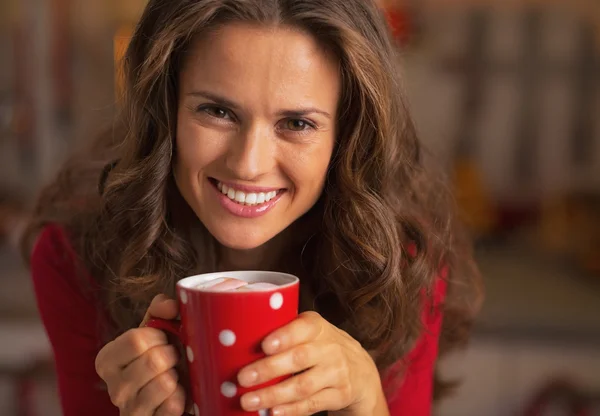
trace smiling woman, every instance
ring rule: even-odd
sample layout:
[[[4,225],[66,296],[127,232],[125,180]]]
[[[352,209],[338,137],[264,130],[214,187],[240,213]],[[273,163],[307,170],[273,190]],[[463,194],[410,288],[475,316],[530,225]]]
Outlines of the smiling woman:
[[[179,415],[191,405],[185,386],[186,377],[176,349],[159,329],[142,327],[149,317],[176,319],[175,284],[182,277],[205,272],[243,270],[273,270],[300,276],[302,311],[296,320],[266,337],[261,346],[266,357],[239,370],[236,382],[245,389],[292,374],[287,380],[234,398],[245,411],[291,416],[324,412],[352,415],[430,415],[437,356],[465,340],[478,298],[479,278],[467,243],[454,217],[446,190],[422,165],[420,146],[402,96],[395,51],[382,14],[371,0],[150,0],[138,25],[125,57],[125,105],[112,130],[99,137],[92,148],[74,156],[41,195],[24,244],[29,255],[39,308],[54,348],[64,415]]]
[[[174,178],[180,193],[210,233],[223,247],[246,250],[254,258],[268,258],[273,249],[268,243],[315,205],[322,192],[335,141],[336,117],[340,92],[340,76],[336,57],[320,48],[316,39],[299,30],[289,27],[271,28],[239,23],[226,26],[193,40],[180,75]]]

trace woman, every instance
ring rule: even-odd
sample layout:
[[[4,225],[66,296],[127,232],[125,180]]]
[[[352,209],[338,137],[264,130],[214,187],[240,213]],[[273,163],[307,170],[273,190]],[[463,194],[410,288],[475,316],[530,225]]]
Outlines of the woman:
[[[42,194],[28,236],[37,238],[30,259],[39,308],[55,354],[64,415],[180,415],[188,406],[178,352],[162,332],[142,325],[149,316],[172,319],[178,314],[173,292],[177,280],[188,275],[218,270],[257,269],[291,272],[301,278],[303,313],[295,321],[266,338],[262,345],[267,357],[239,371],[238,382],[247,387],[283,374],[296,374],[289,380],[239,399],[248,412],[268,407],[274,415],[304,415],[322,412],[344,415],[429,415],[431,410],[434,367],[438,353],[465,339],[478,283],[476,269],[453,220],[444,188],[428,177],[420,160],[419,143],[401,95],[396,60],[384,20],[372,0],[150,0],[139,23],[125,58],[126,90],[124,109],[114,128],[87,151],[73,158]]]

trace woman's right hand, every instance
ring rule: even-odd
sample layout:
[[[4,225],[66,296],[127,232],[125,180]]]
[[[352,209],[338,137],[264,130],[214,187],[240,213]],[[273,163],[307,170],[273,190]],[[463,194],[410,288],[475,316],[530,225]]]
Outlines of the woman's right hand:
[[[168,319],[175,319],[178,314],[177,302],[163,295],[158,295],[153,300],[140,327],[129,330],[105,346],[98,354],[95,362],[97,374],[105,381],[112,403],[119,408],[121,416],[180,416],[184,413],[186,400],[184,388],[178,382],[178,373],[175,368],[179,360],[179,355],[176,347],[168,343],[166,334],[160,330],[143,326],[149,317]]]

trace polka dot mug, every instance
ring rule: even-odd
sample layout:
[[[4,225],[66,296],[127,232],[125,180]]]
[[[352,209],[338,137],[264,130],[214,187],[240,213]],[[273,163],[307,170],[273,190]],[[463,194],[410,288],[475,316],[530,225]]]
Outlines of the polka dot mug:
[[[179,298],[181,321],[151,319],[146,326],[165,330],[176,335],[184,345],[188,363],[195,416],[246,416],[253,413],[243,411],[238,398],[248,391],[280,382],[281,378],[248,390],[237,385],[237,373],[245,366],[265,356],[259,345],[268,334],[294,320],[298,314],[299,282],[297,277],[283,273],[260,271],[239,271],[205,274],[184,278],[177,283],[177,294]],[[223,278],[239,279],[249,283],[271,283],[256,290],[240,290],[224,291],[212,290],[206,283]],[[260,416],[269,414],[266,409],[253,414]]]

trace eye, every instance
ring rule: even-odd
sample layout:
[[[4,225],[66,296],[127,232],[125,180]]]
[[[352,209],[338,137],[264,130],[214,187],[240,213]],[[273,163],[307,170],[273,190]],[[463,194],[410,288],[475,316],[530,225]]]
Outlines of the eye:
[[[289,119],[285,121],[285,125],[286,129],[297,132],[299,132],[314,128],[313,124],[305,120],[301,119]]]
[[[212,117],[220,119],[231,119],[232,117],[229,111],[228,110],[221,107],[216,106],[212,105],[203,105],[205,106],[200,106],[197,111],[199,112],[203,112],[207,114]]]

